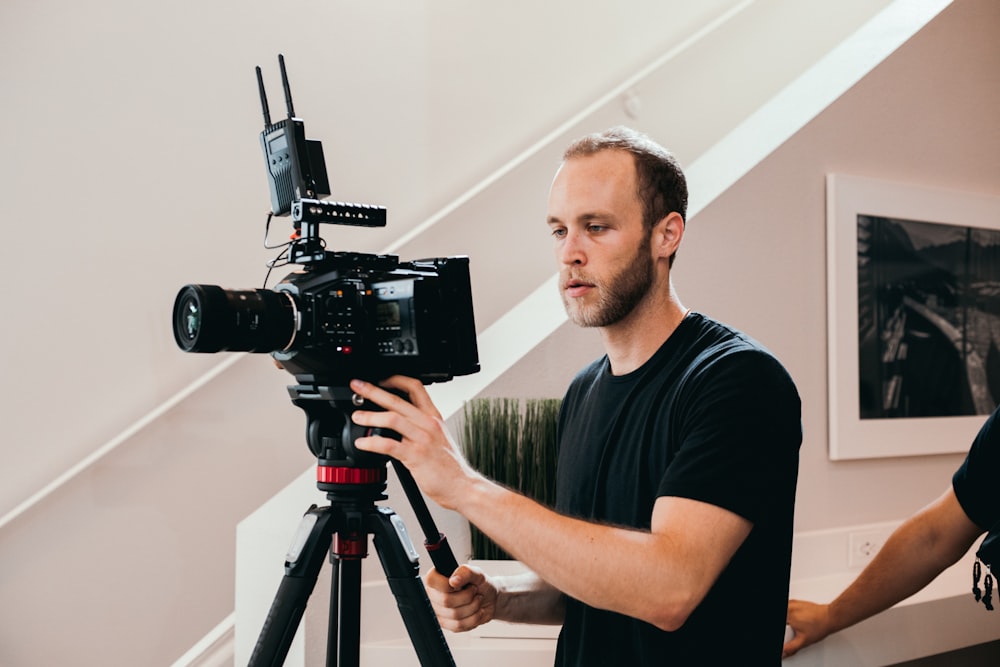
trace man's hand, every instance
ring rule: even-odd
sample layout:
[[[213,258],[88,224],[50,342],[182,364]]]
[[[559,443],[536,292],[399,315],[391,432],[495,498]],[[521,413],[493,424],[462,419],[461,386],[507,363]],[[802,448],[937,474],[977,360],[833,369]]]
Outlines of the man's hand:
[[[829,612],[828,605],[822,605],[796,600],[790,600],[788,605],[787,624],[794,630],[794,636],[783,645],[782,658],[790,657],[806,646],[822,640],[830,634]]]
[[[441,627],[456,632],[464,632],[490,621],[495,617],[498,591],[489,578],[479,568],[462,564],[448,579],[433,569],[425,576],[425,585],[432,605]]]
[[[384,412],[358,410],[353,413],[352,419],[357,425],[394,431],[401,436],[401,440],[376,435],[357,438],[355,444],[359,449],[385,455],[400,461],[412,474],[420,489],[444,508],[455,509],[468,492],[472,482],[481,477],[467,462],[458,445],[453,441],[439,412],[431,400],[424,386],[419,380],[401,376],[393,376],[382,382],[381,387],[355,379],[349,384],[353,392],[383,408]],[[407,400],[385,389],[396,390],[408,396]]]

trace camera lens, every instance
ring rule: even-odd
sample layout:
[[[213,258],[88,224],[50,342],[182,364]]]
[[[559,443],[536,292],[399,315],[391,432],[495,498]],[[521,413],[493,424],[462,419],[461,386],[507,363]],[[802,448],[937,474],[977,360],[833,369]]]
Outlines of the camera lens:
[[[173,311],[173,328],[175,340],[180,348],[187,352],[213,352],[224,351],[272,352],[289,348],[294,338],[296,327],[296,310],[292,295],[268,290],[227,290],[217,286],[192,284],[182,288],[175,299]]]

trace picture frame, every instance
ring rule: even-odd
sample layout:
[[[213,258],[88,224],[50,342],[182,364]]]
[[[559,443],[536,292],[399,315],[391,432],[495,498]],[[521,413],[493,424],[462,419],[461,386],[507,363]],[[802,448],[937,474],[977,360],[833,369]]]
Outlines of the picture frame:
[[[826,175],[829,453],[831,461],[968,452],[974,437],[1000,399],[1000,269],[1000,197],[835,173]]]

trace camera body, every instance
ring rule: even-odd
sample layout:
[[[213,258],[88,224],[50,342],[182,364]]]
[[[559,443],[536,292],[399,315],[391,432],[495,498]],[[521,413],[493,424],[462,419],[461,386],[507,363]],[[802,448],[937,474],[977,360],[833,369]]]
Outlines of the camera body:
[[[376,381],[397,373],[421,379],[425,384],[479,371],[468,257],[458,256],[400,263],[395,256],[352,253],[329,253],[327,258],[288,275],[271,290],[227,290],[211,285],[187,285],[178,293],[174,306],[174,333],[177,344],[187,352],[211,352],[230,351],[268,352],[302,384],[346,385],[352,377]]]
[[[376,382],[395,373],[414,377],[427,384],[479,371],[468,259],[464,256],[425,259],[401,263],[397,256],[328,251],[318,232],[322,224],[385,226],[384,207],[312,199],[329,191],[320,142],[306,139],[303,122],[294,116],[283,56],[279,56],[289,118],[272,125],[259,66],[257,72],[265,123],[261,138],[274,215],[290,215],[295,230],[287,247],[286,264],[299,264],[302,268],[289,274],[272,289],[227,290],[214,285],[190,284],[178,291],[173,308],[174,341],[186,352],[244,351],[270,354],[303,385],[345,387],[352,377]]]
[[[339,385],[354,377],[377,380],[397,373],[418,378],[427,383],[451,380],[453,376],[473,373],[479,370],[467,256],[421,260],[400,264],[395,256],[334,253],[330,263],[341,266],[318,272],[306,271],[289,275],[276,288],[298,301],[301,323],[292,348],[275,352],[273,356],[302,382]]]

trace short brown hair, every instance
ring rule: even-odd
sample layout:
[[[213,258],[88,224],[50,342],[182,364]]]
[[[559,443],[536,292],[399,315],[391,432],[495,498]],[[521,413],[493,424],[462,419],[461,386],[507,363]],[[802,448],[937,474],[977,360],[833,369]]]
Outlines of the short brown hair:
[[[686,222],[688,195],[685,175],[675,157],[667,150],[644,134],[624,126],[617,126],[601,132],[587,135],[573,142],[564,152],[563,159],[587,156],[606,150],[623,150],[633,155],[637,177],[637,195],[642,203],[645,224],[649,229],[671,212],[678,212]]]

